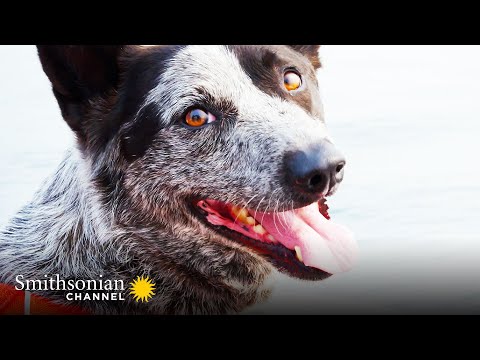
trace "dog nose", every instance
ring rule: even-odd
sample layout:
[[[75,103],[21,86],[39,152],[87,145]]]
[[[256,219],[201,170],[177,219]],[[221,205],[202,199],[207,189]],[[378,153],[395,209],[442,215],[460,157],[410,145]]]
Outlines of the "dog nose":
[[[346,162],[343,156],[329,140],[323,140],[322,142],[303,150],[288,153],[285,158],[285,162],[288,180],[296,190],[304,193],[325,195],[334,185],[343,181],[344,169]]]

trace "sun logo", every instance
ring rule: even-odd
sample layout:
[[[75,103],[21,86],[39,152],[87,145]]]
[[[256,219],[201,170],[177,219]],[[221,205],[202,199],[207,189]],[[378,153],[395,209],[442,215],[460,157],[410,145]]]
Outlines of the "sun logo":
[[[150,280],[148,276],[147,277],[143,277],[138,276],[133,282],[130,282],[131,288],[130,294],[133,295],[136,301],[142,300],[142,302],[148,302],[151,297],[156,294],[152,291],[155,290],[155,284]]]

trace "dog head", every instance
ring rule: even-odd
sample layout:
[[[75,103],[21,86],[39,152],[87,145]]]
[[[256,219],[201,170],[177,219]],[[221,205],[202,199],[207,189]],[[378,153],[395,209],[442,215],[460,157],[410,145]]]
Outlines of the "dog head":
[[[355,256],[355,244],[348,230],[329,221],[325,197],[334,193],[343,177],[345,160],[329,138],[325,125],[316,74],[320,64],[317,45],[275,46],[39,46],[39,54],[44,70],[50,79],[64,118],[77,136],[79,146],[91,168],[92,181],[102,195],[104,206],[116,214],[117,221],[130,229],[161,228],[162,237],[149,240],[148,247],[198,268],[214,266],[220,261],[237,269],[244,265],[252,272],[265,274],[274,268],[293,276],[306,279],[322,279],[333,273],[349,269]],[[235,255],[225,256],[230,251],[235,251]]]

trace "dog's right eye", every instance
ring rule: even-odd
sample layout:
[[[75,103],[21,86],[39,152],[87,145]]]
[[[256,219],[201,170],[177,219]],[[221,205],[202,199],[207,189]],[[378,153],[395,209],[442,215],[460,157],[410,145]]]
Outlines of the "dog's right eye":
[[[293,91],[298,89],[300,88],[302,84],[302,80],[300,75],[296,72],[292,70],[291,70],[284,72],[284,84],[285,88],[289,91]]]
[[[189,111],[188,112],[185,116],[184,120],[185,124],[191,127],[197,128],[202,127],[202,126],[213,122],[217,119],[214,115],[199,108],[196,108]]]

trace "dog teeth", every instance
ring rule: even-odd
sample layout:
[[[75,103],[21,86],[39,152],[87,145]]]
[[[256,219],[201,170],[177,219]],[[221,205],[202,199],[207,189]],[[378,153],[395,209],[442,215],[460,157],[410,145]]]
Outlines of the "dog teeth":
[[[233,206],[231,210],[235,217],[235,219],[245,224],[250,226],[254,226],[256,223],[255,219],[251,216],[250,215],[247,209],[238,207],[237,206]]]
[[[244,208],[241,208],[237,206],[233,206],[232,208],[232,212],[233,212],[235,216],[240,217],[241,217],[245,218],[249,216],[249,215],[248,211]]]
[[[251,216],[246,208],[242,208],[234,205],[231,209],[232,214],[235,216],[235,221],[238,221],[251,227],[251,228],[256,234],[263,235],[267,234],[267,239],[272,242],[277,242],[272,235],[268,234],[267,230],[260,224],[257,224],[255,218]]]
[[[266,229],[260,224],[259,224],[255,226],[254,225],[253,230],[254,232],[260,235],[263,235],[267,233]]]
[[[236,206],[233,206],[231,210],[234,215],[236,219],[245,224],[250,225],[248,218],[250,217],[248,212],[245,208],[241,208]]]
[[[301,248],[299,246],[295,246],[295,249],[294,247],[296,254],[296,256],[299,261],[303,262],[303,256],[302,258]]]

